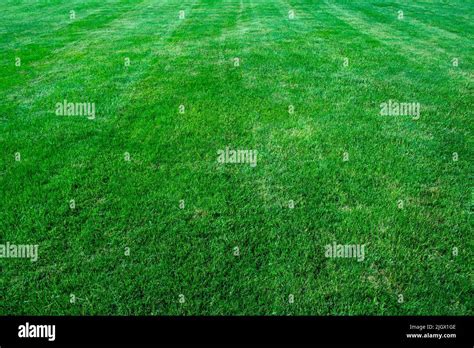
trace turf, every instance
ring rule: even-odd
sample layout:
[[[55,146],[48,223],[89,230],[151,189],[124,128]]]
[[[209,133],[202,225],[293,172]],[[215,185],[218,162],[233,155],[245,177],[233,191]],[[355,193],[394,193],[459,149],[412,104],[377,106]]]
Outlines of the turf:
[[[474,3],[465,0],[429,1],[193,0],[49,0],[37,1],[3,0],[0,5],[0,243],[39,244],[39,260],[0,258],[0,314],[80,315],[473,315],[472,215],[474,203],[472,176],[472,139]],[[226,148],[258,150],[258,165],[218,163],[217,150]],[[380,104],[391,100],[421,103],[421,117],[380,115]],[[96,118],[56,115],[55,104],[63,101],[96,103]],[[365,244],[365,260],[325,256],[325,244]]]

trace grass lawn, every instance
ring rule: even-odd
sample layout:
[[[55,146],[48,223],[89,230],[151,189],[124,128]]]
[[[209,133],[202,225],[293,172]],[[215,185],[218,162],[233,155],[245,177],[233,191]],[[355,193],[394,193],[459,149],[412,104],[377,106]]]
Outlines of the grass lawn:
[[[0,314],[63,315],[470,315],[474,314],[472,265],[474,192],[472,179],[473,127],[474,2],[458,0],[436,1],[195,0],[2,0],[0,6],[0,244],[38,245],[38,261],[12,257],[0,257]],[[327,244],[363,246],[363,257],[328,257]],[[221,163],[219,151],[244,150],[255,155],[255,162]],[[418,114],[413,109],[382,115],[383,103],[419,105]],[[94,115],[78,112],[81,102],[94,107]],[[64,102],[73,104],[73,113],[57,111]]]

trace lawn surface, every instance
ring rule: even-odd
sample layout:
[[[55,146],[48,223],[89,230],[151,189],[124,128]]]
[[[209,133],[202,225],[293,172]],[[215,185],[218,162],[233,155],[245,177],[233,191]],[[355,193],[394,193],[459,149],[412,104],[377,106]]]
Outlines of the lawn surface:
[[[39,244],[39,260],[0,258],[0,314],[237,315],[405,315],[468,315],[473,313],[472,243],[473,239],[471,216],[474,204],[472,173],[473,146],[472,139],[474,2],[457,0],[425,2],[414,1],[128,0],[1,0],[0,7],[0,243]],[[258,150],[258,165],[218,163],[217,151],[224,148]],[[365,244],[365,260],[325,257],[325,244]],[[380,116],[380,104],[390,101],[421,103],[421,116]],[[65,101],[95,103],[97,117],[55,115],[56,104]]]

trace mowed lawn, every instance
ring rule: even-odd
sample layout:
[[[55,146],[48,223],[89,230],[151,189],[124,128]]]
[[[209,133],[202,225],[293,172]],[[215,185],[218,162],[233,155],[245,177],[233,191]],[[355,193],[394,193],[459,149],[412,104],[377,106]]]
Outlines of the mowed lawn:
[[[0,5],[0,244],[39,244],[39,259],[0,258],[0,314],[61,315],[68,314],[173,315],[473,315],[473,225],[472,139],[474,2],[457,0],[444,1],[188,0],[48,0],[3,0]],[[217,151],[228,148],[258,151],[258,165],[219,163]],[[56,115],[56,104],[64,101],[95,104],[95,118]],[[365,259],[325,257],[326,244],[365,245]],[[381,104],[391,101],[421,104],[419,119],[408,115],[381,116]]]

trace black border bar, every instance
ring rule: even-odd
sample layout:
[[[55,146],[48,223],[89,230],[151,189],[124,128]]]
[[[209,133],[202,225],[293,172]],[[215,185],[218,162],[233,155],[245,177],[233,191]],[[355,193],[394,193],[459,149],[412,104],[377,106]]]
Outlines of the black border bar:
[[[382,317],[370,316],[326,316],[322,317],[292,316],[245,317],[241,316],[225,317],[166,317],[134,317],[124,316],[118,317],[90,316],[86,317],[72,316],[61,317],[57,316],[0,316],[0,347],[6,347],[20,345],[48,346],[78,344],[122,345],[167,344],[260,344],[293,344],[355,345],[378,344],[421,346],[426,345],[468,346],[472,348],[474,327],[472,317],[434,316],[386,316]],[[55,339],[52,343],[46,338],[22,338],[18,336],[20,325],[55,325]],[[421,334],[427,337],[408,338],[407,334]],[[438,337],[445,334],[450,337]]]

